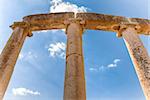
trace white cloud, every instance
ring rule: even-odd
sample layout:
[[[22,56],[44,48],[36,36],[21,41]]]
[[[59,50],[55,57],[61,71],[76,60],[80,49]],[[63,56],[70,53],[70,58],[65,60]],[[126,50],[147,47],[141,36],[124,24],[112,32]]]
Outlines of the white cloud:
[[[65,12],[74,12],[75,13],[75,17],[76,17],[76,13],[83,12],[87,12],[87,9],[89,8],[82,6],[80,6],[80,7],[75,4],[69,2],[65,2],[62,0],[50,0],[50,5],[51,3],[50,9],[50,13]],[[54,32],[58,32],[58,30],[52,30],[51,32],[56,33]],[[61,31],[65,32],[66,31],[62,29]]]
[[[66,48],[66,44],[62,42],[56,42],[58,43],[53,43],[49,45],[48,51],[50,52],[50,56],[53,57],[58,57],[64,59],[65,59],[66,54],[65,56],[66,52],[65,54]]]
[[[26,88],[13,88],[12,91],[13,95],[18,96],[16,95],[20,96],[24,96],[31,95],[35,96],[40,95],[40,92],[31,90]]]
[[[122,61],[119,59],[114,59],[113,63],[106,66],[109,68],[117,67],[118,66],[118,62]]]
[[[98,69],[96,68],[92,68],[92,67],[88,69],[91,71],[98,71]]]
[[[117,64],[109,64],[110,65],[106,66],[110,68],[117,67]]]
[[[103,66],[103,65],[99,67],[91,67],[90,66],[89,71],[94,72],[104,71],[108,69],[117,67],[118,66],[118,62],[122,61],[119,59],[115,59],[114,58],[113,63],[109,64],[105,66]]]
[[[89,68],[89,71],[94,72],[104,71],[106,68],[105,66],[102,66],[98,67],[93,67]]]
[[[76,12],[74,13],[83,12],[87,12],[87,8],[83,6],[79,7],[75,4],[73,4],[69,2],[65,2],[62,0],[51,0],[50,3],[51,4],[50,11],[51,13],[60,12]]]
[[[114,62],[116,64],[122,60],[119,59],[115,59]]]

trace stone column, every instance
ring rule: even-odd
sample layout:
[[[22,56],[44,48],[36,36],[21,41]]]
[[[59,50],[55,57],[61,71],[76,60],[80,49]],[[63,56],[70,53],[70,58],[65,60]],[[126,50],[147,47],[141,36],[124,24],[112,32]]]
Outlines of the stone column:
[[[86,93],[85,84],[84,69],[84,65],[82,49],[82,40],[83,26],[81,21],[76,19],[72,19],[68,24],[68,26],[66,30],[67,38],[67,43],[66,60],[66,69],[65,76],[64,93],[64,100],[86,100]]]
[[[7,88],[12,74],[14,69],[15,64],[17,60],[18,56],[20,52],[25,39],[28,34],[27,29],[26,29],[22,27],[15,27],[13,32],[11,36],[3,50],[0,56],[0,100],[2,100],[4,95]]]
[[[144,46],[142,42],[138,36],[136,29],[133,27],[126,27],[128,28],[124,28],[122,32],[122,35],[124,39],[126,45],[132,61],[136,71],[138,77],[143,90],[147,100],[150,100],[150,58],[147,51]]]

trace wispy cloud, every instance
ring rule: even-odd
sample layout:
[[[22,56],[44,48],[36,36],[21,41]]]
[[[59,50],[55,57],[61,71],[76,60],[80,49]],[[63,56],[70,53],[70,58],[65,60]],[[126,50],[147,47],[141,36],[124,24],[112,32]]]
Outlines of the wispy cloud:
[[[122,61],[119,59],[114,59],[113,63],[112,63],[106,66],[109,68],[117,67],[118,66],[118,62]]]
[[[98,71],[98,69],[96,68],[91,67],[91,68],[88,69],[91,71]]]
[[[58,43],[53,43],[49,45],[48,51],[49,51],[51,57],[58,57],[64,59],[65,59],[66,53],[65,54],[66,48],[66,44],[62,42],[56,42]]]
[[[89,70],[91,72],[97,72],[106,70],[108,68],[105,66],[102,66],[98,67],[90,67]]]
[[[122,60],[118,59],[114,59],[113,61],[114,62],[105,66],[101,65],[103,66],[97,67],[98,66],[94,67],[90,67],[89,70],[89,71],[94,72],[96,72],[103,71],[108,69],[115,68],[119,65],[117,64]]]
[[[50,12],[54,13],[57,12],[76,12],[74,13],[81,12],[87,12],[87,8],[83,6],[80,7],[75,4],[69,2],[65,2],[62,0],[52,0],[50,1],[51,7],[50,8]]]
[[[29,52],[21,52],[19,55],[18,60],[25,62],[25,63],[30,65],[30,67],[32,67],[37,71],[39,72],[37,73],[44,74],[45,72],[45,71],[42,66],[41,64],[43,63],[39,62],[39,60],[43,59],[43,56],[39,56],[41,55],[37,53],[39,52],[27,51]]]
[[[40,95],[40,92],[31,90],[26,88],[13,88],[12,91],[13,95],[18,96],[24,96],[31,95],[35,96]]]
[[[20,53],[18,58],[19,60],[23,60],[36,59],[37,57],[37,55],[30,51],[26,53]]]

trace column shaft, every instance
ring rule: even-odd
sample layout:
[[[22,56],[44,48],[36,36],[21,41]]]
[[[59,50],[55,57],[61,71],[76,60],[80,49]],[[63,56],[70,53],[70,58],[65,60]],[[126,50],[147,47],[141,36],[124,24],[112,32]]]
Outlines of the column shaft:
[[[143,90],[147,100],[150,100],[150,58],[147,51],[144,46],[142,42],[138,36],[137,32],[136,32],[135,28],[129,27],[123,31],[122,34],[123,37],[128,50],[132,61],[133,63],[138,77]]]
[[[84,69],[84,65],[82,49],[82,34],[83,30],[82,25],[81,25],[78,23],[70,23],[66,31],[67,33],[67,43],[66,60],[66,69],[65,78],[64,95],[64,100],[86,100],[86,95],[85,84]]]
[[[2,100],[4,95],[7,88],[12,74],[14,69],[15,64],[17,60],[18,56],[23,44],[26,37],[28,33],[26,32],[25,31],[23,28],[16,27],[14,30],[14,31],[11,36],[3,50],[0,56],[0,100]]]

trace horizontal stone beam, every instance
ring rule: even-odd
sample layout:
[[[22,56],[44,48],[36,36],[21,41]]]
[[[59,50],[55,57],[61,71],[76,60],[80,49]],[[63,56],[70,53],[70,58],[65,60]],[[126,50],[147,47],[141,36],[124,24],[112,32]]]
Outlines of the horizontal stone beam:
[[[65,23],[65,22],[70,20],[71,19],[79,19],[84,21],[85,23],[84,28],[86,29],[97,30],[110,31],[114,32],[118,32],[123,25],[130,26],[135,26],[136,29],[138,34],[150,35],[150,20],[146,19],[136,18],[128,18],[120,16],[115,16],[102,14],[92,13],[77,13],[75,17],[75,14],[72,12],[61,12],[63,13],[58,13],[40,14],[26,16],[23,18],[23,22],[18,22],[13,24],[12,27],[12,28],[20,25],[21,26],[23,27],[28,26],[31,31],[49,30],[54,29],[64,29],[68,26]]]
[[[92,13],[77,13],[77,18],[79,18],[85,21],[86,25],[85,23],[85,29],[98,30],[110,31],[117,32],[122,25],[128,25],[135,26],[137,28],[137,32],[140,34],[150,35],[150,20],[146,19],[136,18],[128,18],[120,16],[115,16],[102,14]]]
[[[40,14],[25,16],[23,19],[23,21],[29,23],[30,25],[30,30],[34,31],[45,30],[58,29],[62,29],[66,28],[65,24],[64,23],[65,20],[72,18],[74,18],[74,13],[72,12],[66,12],[68,13],[62,12],[64,13],[54,13],[44,14]]]

